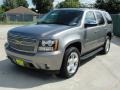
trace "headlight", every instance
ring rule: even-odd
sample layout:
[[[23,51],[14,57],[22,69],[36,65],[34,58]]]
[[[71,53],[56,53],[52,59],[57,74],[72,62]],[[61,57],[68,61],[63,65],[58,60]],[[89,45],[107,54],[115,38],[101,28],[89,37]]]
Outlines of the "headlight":
[[[38,51],[48,51],[49,52],[58,50],[58,40],[40,40],[39,44]]]

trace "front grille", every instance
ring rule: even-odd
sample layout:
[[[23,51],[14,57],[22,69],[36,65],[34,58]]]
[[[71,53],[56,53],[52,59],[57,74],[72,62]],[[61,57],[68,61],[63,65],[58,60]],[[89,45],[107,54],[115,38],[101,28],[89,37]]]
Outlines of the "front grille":
[[[8,35],[8,40],[10,48],[14,49],[18,51],[24,52],[35,53],[35,47],[37,43],[36,39],[26,37],[17,35],[15,35],[11,34],[13,35]]]

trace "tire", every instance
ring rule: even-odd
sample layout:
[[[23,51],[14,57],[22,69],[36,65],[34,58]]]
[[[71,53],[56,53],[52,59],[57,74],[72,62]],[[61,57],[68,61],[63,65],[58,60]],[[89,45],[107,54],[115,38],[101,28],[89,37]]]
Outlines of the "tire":
[[[109,36],[108,37],[107,35],[106,40],[103,46],[103,51],[102,49],[101,54],[107,54],[109,52],[110,48],[110,46],[111,40]]]
[[[62,65],[60,71],[59,76],[63,78],[69,78],[75,75],[79,67],[80,61],[80,53],[77,48],[73,47],[69,47],[71,48],[68,48],[65,52]]]

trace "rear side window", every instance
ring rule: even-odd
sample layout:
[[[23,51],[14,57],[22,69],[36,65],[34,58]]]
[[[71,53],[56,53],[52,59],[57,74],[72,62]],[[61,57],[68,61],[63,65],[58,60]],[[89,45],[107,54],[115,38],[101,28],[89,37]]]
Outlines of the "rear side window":
[[[98,20],[98,24],[101,25],[105,24],[105,21],[103,17],[102,13],[98,12],[96,12],[97,20]]]
[[[108,24],[112,24],[112,19],[110,15],[108,14],[110,13],[105,12],[104,15],[106,19]]]

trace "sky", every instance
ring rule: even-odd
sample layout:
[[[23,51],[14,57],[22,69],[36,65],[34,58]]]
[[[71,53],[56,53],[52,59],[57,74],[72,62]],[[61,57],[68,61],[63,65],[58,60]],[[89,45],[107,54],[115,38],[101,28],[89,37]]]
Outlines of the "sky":
[[[87,2],[91,3],[94,3],[96,1],[94,0],[79,0],[83,3],[89,3]],[[32,4],[32,0],[27,0],[29,4],[29,8],[34,7]],[[55,0],[54,5],[54,6],[58,3],[62,1],[65,1],[63,0]],[[0,6],[3,2],[3,0],[0,0]]]

